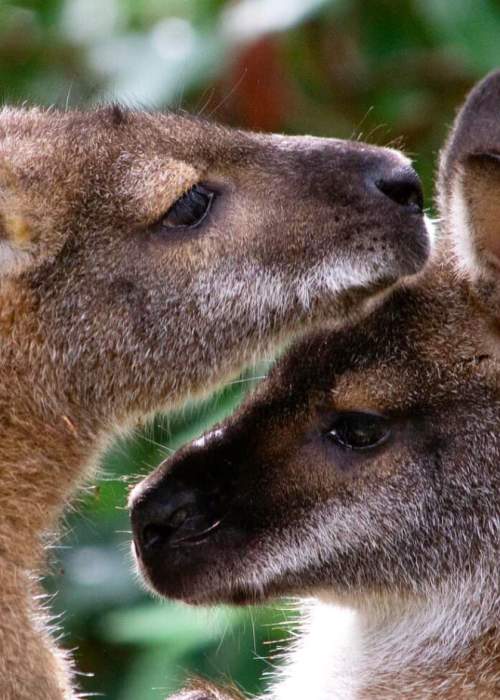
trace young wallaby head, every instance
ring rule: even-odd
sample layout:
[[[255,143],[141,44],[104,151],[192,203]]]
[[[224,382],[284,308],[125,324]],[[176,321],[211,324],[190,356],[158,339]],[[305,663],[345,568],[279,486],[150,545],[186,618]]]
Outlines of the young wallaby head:
[[[255,395],[227,423],[179,452],[136,488],[131,500],[136,549],[141,568],[152,586],[162,594],[195,603],[227,602],[248,603],[283,594],[308,594],[351,606],[363,615],[357,633],[364,641],[359,669],[352,649],[343,652],[351,664],[351,694],[338,691],[340,679],[318,681],[311,669],[278,697],[299,698],[319,688],[313,698],[498,698],[500,650],[497,628],[499,612],[500,472],[500,371],[498,326],[500,278],[500,234],[497,202],[500,197],[500,76],[497,72],[471,93],[442,158],[439,191],[445,233],[433,263],[419,279],[401,287],[372,316],[343,330],[319,331],[296,344],[277,364]],[[324,630],[314,658],[324,658],[328,635]],[[394,687],[383,678],[398,665],[399,681]],[[470,666],[464,670],[451,659],[468,657]],[[450,239],[454,246],[458,264],[449,258]],[[337,636],[329,616],[330,640]],[[326,676],[335,665],[326,659]]]

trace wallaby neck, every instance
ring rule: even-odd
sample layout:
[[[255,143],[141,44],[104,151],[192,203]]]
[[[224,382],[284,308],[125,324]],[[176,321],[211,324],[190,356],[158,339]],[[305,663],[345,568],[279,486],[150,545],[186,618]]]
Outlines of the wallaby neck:
[[[41,565],[47,538],[56,530],[59,517],[75,489],[87,479],[106,445],[105,435],[86,415],[47,409],[46,414],[42,414],[34,398],[31,402],[18,400],[12,408],[0,395],[0,500],[2,515],[0,522],[0,556],[10,560],[12,564],[26,570],[36,569]],[[48,406],[51,399],[47,396]]]
[[[283,673],[283,679],[269,696],[269,700],[298,700],[306,697],[312,700],[489,700],[500,697],[500,633],[496,626],[499,617],[498,584],[495,574],[487,575],[483,573],[466,580],[447,584],[425,597],[371,596],[360,605],[354,601],[342,601],[326,595],[307,605],[303,633]]]

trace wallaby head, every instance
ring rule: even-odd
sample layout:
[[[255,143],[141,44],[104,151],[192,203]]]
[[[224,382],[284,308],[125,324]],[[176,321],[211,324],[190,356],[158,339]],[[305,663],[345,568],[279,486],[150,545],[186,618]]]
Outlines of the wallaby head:
[[[314,614],[295,661],[298,670],[275,691],[279,698],[450,698],[496,698],[500,691],[499,595],[500,491],[500,360],[499,355],[500,223],[500,72],[490,76],[470,94],[441,159],[439,193],[443,232],[434,260],[421,277],[397,289],[376,313],[344,329],[318,331],[294,345],[275,367],[261,387],[232,418],[167,461],[134,491],[131,498],[136,550],[141,569],[157,592],[193,603],[247,603],[287,594],[311,594],[328,606]],[[356,611],[348,633],[350,639],[335,660],[331,649],[344,618],[328,613],[333,603]]]
[[[141,485],[133,498],[133,515],[142,561],[154,586],[161,592],[195,602],[251,602],[272,595],[333,588],[340,595],[387,590],[421,591],[451,574],[470,571],[484,554],[490,562],[498,539],[497,525],[500,445],[500,366],[485,346],[487,325],[473,310],[465,285],[434,267],[420,284],[397,291],[384,308],[358,326],[339,331],[320,332],[297,344],[277,365],[261,388],[239,412],[218,429],[179,452]]]

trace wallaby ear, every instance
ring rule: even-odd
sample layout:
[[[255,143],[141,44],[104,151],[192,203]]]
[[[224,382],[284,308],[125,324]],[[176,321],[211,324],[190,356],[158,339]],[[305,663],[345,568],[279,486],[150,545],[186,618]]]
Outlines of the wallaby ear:
[[[446,146],[441,154],[438,187],[438,201],[444,228],[450,236],[459,266],[465,271],[481,301],[494,316],[500,319],[500,70],[490,74],[472,90],[457,117]]]
[[[0,278],[18,273],[30,266],[33,261],[34,237],[28,218],[23,211],[22,200],[17,191],[15,176],[5,163],[0,162]]]

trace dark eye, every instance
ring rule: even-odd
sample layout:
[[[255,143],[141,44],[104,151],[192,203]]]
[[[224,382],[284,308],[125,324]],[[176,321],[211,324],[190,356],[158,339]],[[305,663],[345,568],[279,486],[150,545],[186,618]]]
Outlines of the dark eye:
[[[372,448],[381,444],[387,440],[391,432],[389,422],[385,417],[376,414],[359,412],[347,412],[339,413],[334,419],[333,423],[325,433],[325,437],[336,445],[345,449],[358,451]]]
[[[214,197],[214,193],[201,185],[195,185],[177,200],[167,212],[160,223],[162,229],[192,228],[199,226],[209,213],[212,203]]]

